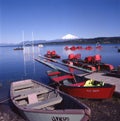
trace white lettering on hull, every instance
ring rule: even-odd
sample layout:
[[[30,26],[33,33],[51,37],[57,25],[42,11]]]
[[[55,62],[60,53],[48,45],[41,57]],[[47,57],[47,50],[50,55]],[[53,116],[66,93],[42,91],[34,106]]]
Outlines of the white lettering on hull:
[[[86,92],[99,92],[101,90],[86,90]]]

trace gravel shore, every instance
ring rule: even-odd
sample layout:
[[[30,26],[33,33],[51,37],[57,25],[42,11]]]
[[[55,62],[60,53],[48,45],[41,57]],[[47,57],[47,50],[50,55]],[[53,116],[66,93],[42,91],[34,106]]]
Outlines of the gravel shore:
[[[82,99],[78,99],[82,102],[88,106],[91,110],[91,121],[119,121],[120,119],[120,98],[118,97],[112,97],[114,98],[103,100],[96,100]],[[1,104],[0,107],[0,121],[25,121],[22,117],[17,114],[17,112],[13,111],[9,106],[5,104]]]
[[[82,102],[88,106],[91,110],[91,121],[119,121],[120,119],[120,98],[114,97],[112,99],[100,100],[89,100],[85,99],[81,100]]]

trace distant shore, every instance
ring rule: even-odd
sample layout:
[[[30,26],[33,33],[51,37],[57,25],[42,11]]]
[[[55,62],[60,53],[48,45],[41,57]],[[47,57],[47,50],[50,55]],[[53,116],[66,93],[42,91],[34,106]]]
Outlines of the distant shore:
[[[15,43],[10,44],[2,43],[0,43],[0,47],[11,47],[9,46],[14,47],[23,46],[24,43],[24,46],[30,46],[34,44],[34,46],[38,46],[39,44],[48,45],[54,45],[65,44],[69,44],[67,45],[72,44],[95,44],[97,43],[110,45],[108,44],[120,44],[120,38],[119,36],[117,37],[103,37],[89,38],[85,38],[71,39],[63,39],[49,40],[41,40],[27,41],[22,42],[14,44]]]

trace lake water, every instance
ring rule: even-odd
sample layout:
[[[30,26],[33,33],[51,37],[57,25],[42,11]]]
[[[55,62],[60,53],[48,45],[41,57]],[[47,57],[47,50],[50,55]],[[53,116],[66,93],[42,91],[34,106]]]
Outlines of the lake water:
[[[46,73],[47,70],[50,70],[50,68],[42,64],[35,61],[34,58],[38,58],[38,54],[43,55],[49,50],[56,50],[56,51],[61,57],[60,62],[62,59],[66,59],[70,53],[74,53],[77,54],[77,53],[81,54],[82,59],[83,59],[87,56],[98,54],[100,54],[102,57],[102,62],[111,64],[115,67],[118,67],[116,66],[120,65],[120,53],[117,52],[117,48],[114,47],[119,46],[120,48],[120,45],[103,45],[103,48],[100,50],[95,49],[95,45],[91,45],[94,49],[89,51],[87,50],[79,50],[73,51],[69,50],[67,51],[64,49],[66,45],[47,45],[41,48],[40,48],[36,46],[34,47],[25,47],[23,51],[19,50],[15,51],[13,47],[0,47],[0,82],[2,85],[2,87],[0,89],[0,97],[7,97],[9,94],[10,83],[13,81],[15,81],[25,79],[30,79],[30,78],[44,83],[46,84],[50,81],[49,78]],[[82,47],[86,47],[86,45],[82,45]],[[64,68],[67,69],[67,67]],[[71,46],[70,44],[69,46]]]

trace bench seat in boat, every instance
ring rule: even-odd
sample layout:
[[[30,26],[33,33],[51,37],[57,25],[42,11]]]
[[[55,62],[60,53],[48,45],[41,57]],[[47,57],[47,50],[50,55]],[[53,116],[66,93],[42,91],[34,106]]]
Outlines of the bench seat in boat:
[[[52,106],[61,102],[62,101],[62,97],[59,95],[57,95],[57,97],[50,98],[43,101],[37,102],[33,104],[29,104],[28,103],[27,108],[36,109],[40,109],[45,108],[51,106]]]

